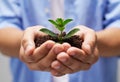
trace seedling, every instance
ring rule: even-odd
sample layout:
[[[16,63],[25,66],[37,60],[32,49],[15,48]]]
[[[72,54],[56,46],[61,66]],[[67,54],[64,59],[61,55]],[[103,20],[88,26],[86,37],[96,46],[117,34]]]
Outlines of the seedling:
[[[56,20],[51,20],[53,19],[47,20],[55,26],[55,28],[59,29],[57,30],[61,32],[58,34],[55,33],[50,30],[46,29],[48,28],[43,28],[39,30],[49,35],[54,38],[58,38],[59,41],[57,42],[62,43],[63,43],[65,39],[67,39],[74,35],[74,34],[80,30],[81,29],[75,28],[71,30],[71,31],[66,34],[63,33],[67,33],[63,31],[65,30],[67,24],[73,20],[71,19],[67,19],[65,20],[61,18],[57,18]]]

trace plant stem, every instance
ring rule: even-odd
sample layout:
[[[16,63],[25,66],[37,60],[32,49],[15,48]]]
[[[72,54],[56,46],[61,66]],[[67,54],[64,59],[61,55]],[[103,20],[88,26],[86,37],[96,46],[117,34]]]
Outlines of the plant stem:
[[[60,31],[60,34],[59,39],[61,44],[63,42],[62,37],[62,33],[64,32]]]

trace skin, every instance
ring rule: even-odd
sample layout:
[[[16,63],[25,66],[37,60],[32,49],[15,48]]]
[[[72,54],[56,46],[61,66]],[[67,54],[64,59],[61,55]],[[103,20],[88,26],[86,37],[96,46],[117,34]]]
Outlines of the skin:
[[[120,54],[120,28],[109,28],[107,29],[106,29],[102,31],[97,32],[96,35],[97,33],[97,37],[98,41],[97,39],[98,42],[97,43],[99,51],[100,54],[102,54],[100,55],[104,57],[117,56]]]
[[[66,43],[62,44],[64,47],[67,46],[66,50],[64,51],[66,52],[63,52],[57,55],[57,59],[60,61],[55,61],[52,63],[52,67],[57,70],[57,71],[62,72],[65,74],[66,73],[72,73],[82,70],[88,70],[98,59],[98,55],[99,57],[97,47],[98,46],[94,45],[96,42],[96,36],[94,31],[85,27],[86,26],[77,26],[74,28],[78,28],[81,30],[75,34],[82,36],[81,37],[84,41],[82,45],[82,49],[79,49],[75,47],[71,47],[70,45]],[[57,75],[57,72],[54,70],[52,70],[52,74],[55,75]],[[93,39],[90,39],[91,38]],[[69,68],[66,68],[67,67]]]
[[[97,50],[97,48],[93,43],[97,43],[96,42],[96,36],[94,31],[85,27],[81,26],[74,27],[76,28],[80,28],[81,30],[81,32],[75,33],[78,35],[79,33],[84,40],[82,47],[82,49],[74,48],[76,47],[71,47],[70,44],[67,43],[61,44],[56,43],[52,41],[48,41],[44,43],[39,47],[35,49],[35,45],[33,41],[34,37],[35,37],[39,36],[37,31],[39,30],[39,29],[44,27],[32,27],[27,29],[26,30],[23,36],[20,53],[20,59],[26,63],[31,70],[38,70],[47,71],[51,71],[52,74],[56,76],[60,76],[65,74],[68,73],[73,73],[82,70],[86,70],[90,68],[98,59]],[[48,44],[50,48],[48,49],[47,49],[46,45],[47,47]],[[38,33],[40,34],[45,35],[40,32]],[[87,34],[90,33],[91,33],[91,35]],[[90,37],[91,38],[93,38],[91,41]],[[91,48],[90,49],[90,44],[91,44]],[[63,60],[67,60],[67,62],[65,61]],[[35,34],[34,35],[34,36],[31,35]],[[37,30],[35,29],[37,28]],[[94,42],[92,43],[90,42]],[[57,57],[57,61],[56,59]],[[85,30],[87,31],[84,31]],[[28,37],[29,36],[31,37]]]
[[[8,27],[0,29],[0,52],[4,53],[6,55],[12,57],[10,56],[15,57],[19,57],[20,44],[23,33],[24,32],[20,30],[15,28]]]
[[[35,48],[34,38],[36,37],[45,35],[44,33],[40,32],[39,31],[40,28],[45,28],[41,26],[34,26],[28,28],[24,31],[22,31],[18,29],[12,28],[8,28],[0,29],[0,38],[1,36],[0,43],[0,48],[1,52],[9,56],[15,57],[19,57],[21,61],[22,61],[32,70],[50,71],[54,76],[61,76],[68,73],[72,73],[83,70],[87,70],[97,61],[99,57],[99,54],[101,54],[100,56],[107,57],[113,56],[117,56],[116,53],[118,54],[120,53],[119,48],[120,50],[120,43],[118,36],[119,38],[119,31],[120,29],[116,28],[107,29],[102,31],[96,32],[84,26],[77,26],[73,28],[80,28],[80,31],[75,34],[78,35],[84,40],[84,41],[82,45],[82,49],[79,49],[75,47],[70,46],[70,44],[66,43],[60,44],[56,43],[53,41],[47,41],[37,48]],[[111,39],[111,37],[111,36],[115,36],[113,38],[118,38],[118,39]],[[9,35],[10,36],[6,36],[6,31]],[[110,53],[113,53],[109,55],[106,55]],[[116,36],[112,34],[115,33],[116,35]],[[112,40],[113,41],[108,41],[111,40]],[[12,36],[12,40],[11,38]]]

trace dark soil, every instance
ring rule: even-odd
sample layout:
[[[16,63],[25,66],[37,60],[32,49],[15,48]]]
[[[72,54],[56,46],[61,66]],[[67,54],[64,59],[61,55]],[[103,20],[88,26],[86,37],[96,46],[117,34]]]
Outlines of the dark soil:
[[[82,48],[81,47],[83,41],[79,36],[75,35],[67,39],[64,39],[63,42],[68,42],[66,43],[72,44],[70,45],[78,48]],[[44,36],[41,36],[35,39],[35,43],[36,47],[38,47],[43,43],[48,40],[52,40],[56,42],[60,42],[59,41],[57,37],[55,38],[52,37],[48,35]],[[63,37],[64,36],[67,34],[63,33]],[[59,36],[59,35],[58,34],[58,36]]]

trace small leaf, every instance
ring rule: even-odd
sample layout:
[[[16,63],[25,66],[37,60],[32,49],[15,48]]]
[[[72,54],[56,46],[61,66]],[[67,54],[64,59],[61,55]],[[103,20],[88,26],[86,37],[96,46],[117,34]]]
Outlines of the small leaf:
[[[53,20],[48,20],[49,22],[56,26],[58,26],[58,24]]]
[[[65,28],[64,27],[56,26],[56,27],[59,31],[63,31]]]
[[[65,28],[63,25],[63,21],[65,21],[61,18],[57,18],[56,20],[57,26],[56,27],[59,31],[63,31]]]
[[[53,32],[45,28],[43,28],[39,30],[53,37],[57,37],[57,35]]]
[[[63,23],[64,26],[70,22],[74,20],[70,19],[66,19]]]
[[[62,27],[63,25],[63,21],[65,21],[61,18],[57,18],[56,21],[57,24]]]
[[[74,35],[74,34],[80,30],[79,28],[75,28],[72,30],[67,34],[66,35],[64,38],[64,39],[69,38]]]

